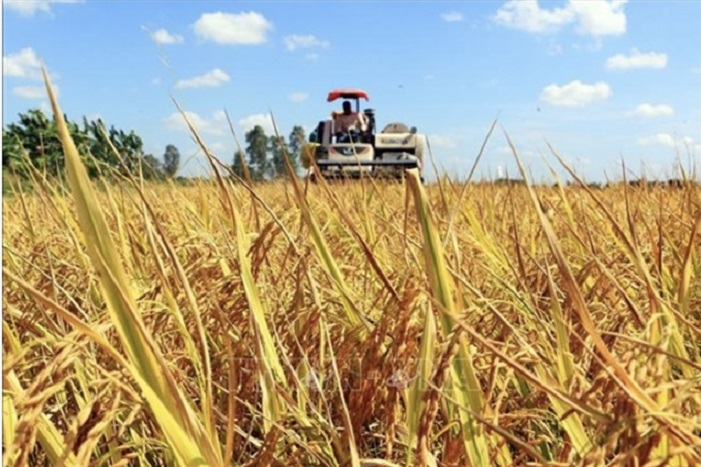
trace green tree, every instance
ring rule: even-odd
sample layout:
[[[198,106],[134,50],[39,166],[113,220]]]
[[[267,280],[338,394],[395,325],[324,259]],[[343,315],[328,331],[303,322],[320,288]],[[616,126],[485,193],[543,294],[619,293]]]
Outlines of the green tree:
[[[126,133],[122,130],[114,130],[113,127],[110,131],[110,138],[120,154],[122,159],[129,170],[133,174],[137,173],[138,165],[141,160],[145,157],[143,150],[143,142],[140,136],[139,136],[132,131]]]
[[[286,171],[285,166],[283,149],[278,141],[277,137],[274,135],[269,136],[269,150],[272,156],[271,159],[271,163],[269,167],[269,173],[271,178],[284,177],[286,176]]]
[[[268,139],[262,126],[258,125],[245,134],[245,140],[247,144],[246,150],[249,160],[249,167],[251,172],[251,176],[255,179],[263,179],[268,171],[269,162],[267,158],[268,146]]]
[[[290,133],[288,141],[288,153],[291,165],[295,173],[298,171],[301,154],[301,150],[306,140],[305,132],[302,126],[295,125]]]
[[[116,170],[121,171],[121,165],[118,157],[108,142],[113,140],[109,136],[105,137],[103,131],[108,132],[101,119],[89,121],[84,116],[83,120],[84,130],[88,137],[88,149],[91,155],[103,165]],[[113,128],[109,132],[114,133],[117,131]]]
[[[119,173],[126,174],[127,170],[135,176],[139,173],[140,165],[144,179],[162,178],[163,170],[161,163],[151,155],[144,153],[142,138],[132,130],[128,133],[120,129],[116,129],[113,125],[107,130],[101,120],[88,122],[84,117],[84,126],[88,139],[88,148],[93,157],[105,165],[114,169]],[[145,170],[144,165],[149,166]]]
[[[63,170],[64,166],[63,148],[58,137],[55,122],[47,117],[40,109],[32,109],[25,113],[21,113],[17,122],[9,124],[3,131],[3,167],[13,169],[21,175],[28,175],[24,154],[25,151],[32,165],[50,176],[56,175]],[[75,123],[71,121],[64,115],[69,132],[73,138],[76,145],[80,151],[85,149],[88,138]]]
[[[32,165],[50,176],[56,176],[65,169],[65,159],[62,145],[58,137],[55,121],[46,116],[40,109],[32,109],[25,113],[20,113],[17,121],[3,128],[3,168],[11,168],[20,175],[27,176],[29,171],[22,153],[26,152]],[[90,122],[84,116],[82,128],[64,115],[68,129],[87,168],[89,176],[94,177],[99,176],[98,162],[121,171],[122,165],[108,142],[108,138],[122,157],[132,173],[138,173],[138,167],[149,155],[144,154],[142,138],[132,131],[128,133],[111,127],[106,138],[103,132],[104,126],[100,120]],[[156,176],[157,169],[148,171],[149,177]],[[158,166],[150,161],[149,167]]]
[[[180,158],[180,154],[178,148],[171,144],[167,144],[165,152],[163,158],[164,159],[163,166],[163,170],[168,177],[171,178],[175,176],[177,172],[179,166]]]
[[[20,114],[18,122],[9,124],[3,132],[3,167],[11,167],[21,174],[26,173],[25,161],[23,153],[26,152],[33,166],[50,173],[54,170],[57,154],[63,153],[54,123],[39,109],[32,109],[26,113]]]
[[[241,150],[237,150],[234,155],[234,160],[231,168],[234,173],[240,178],[245,179],[245,174],[243,165],[245,154]]]
[[[23,164],[22,159],[23,141],[16,131],[11,131],[13,130],[3,128],[2,135],[2,165],[3,169],[19,169],[21,164]]]
[[[144,179],[163,179],[167,174],[161,161],[152,155],[148,154],[143,157],[141,165],[141,172]]]

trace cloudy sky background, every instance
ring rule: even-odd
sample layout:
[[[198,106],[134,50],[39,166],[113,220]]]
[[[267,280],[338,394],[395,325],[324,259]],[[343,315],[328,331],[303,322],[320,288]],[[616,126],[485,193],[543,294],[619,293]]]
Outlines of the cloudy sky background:
[[[380,125],[401,120],[427,134],[438,166],[457,178],[467,175],[494,117],[501,125],[491,139],[477,175],[516,175],[515,163],[504,136],[506,130],[536,178],[549,176],[544,161],[553,162],[548,141],[589,180],[621,177],[621,159],[634,174],[668,177],[676,159],[701,164],[701,2],[677,1],[608,0],[441,2],[302,2],[30,0],[3,0],[3,125],[16,120],[19,113],[37,107],[49,111],[39,66],[44,61],[58,90],[61,105],[71,120],[100,117],[109,125],[136,132],[144,138],[146,150],[160,158],[169,142],[179,147],[183,158],[182,175],[200,174],[207,168],[172,99],[186,110],[212,150],[224,161],[232,162],[235,146],[226,117],[227,111],[239,136],[258,123],[271,133],[270,111],[285,135],[298,123],[309,131],[340,104],[325,102],[330,88],[359,87],[368,91]]]

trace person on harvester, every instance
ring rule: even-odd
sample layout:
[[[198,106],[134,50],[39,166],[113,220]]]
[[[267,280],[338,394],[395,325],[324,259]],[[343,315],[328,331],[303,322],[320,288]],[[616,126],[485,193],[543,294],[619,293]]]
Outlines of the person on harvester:
[[[348,101],[344,101],[342,105],[343,110],[341,112],[337,111],[332,111],[331,116],[334,122],[334,132],[338,138],[347,139],[350,132],[354,132],[356,137],[358,133],[367,131],[367,120],[364,114],[355,112],[352,109],[351,103]]]

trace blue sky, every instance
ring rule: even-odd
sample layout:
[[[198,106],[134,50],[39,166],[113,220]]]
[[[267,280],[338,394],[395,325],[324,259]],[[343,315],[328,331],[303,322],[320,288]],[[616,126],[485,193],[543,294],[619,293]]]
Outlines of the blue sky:
[[[537,1],[533,0],[449,2],[207,1],[3,0],[3,126],[32,107],[48,108],[38,65],[44,61],[58,90],[60,103],[70,119],[101,117],[108,125],[137,132],[144,139],[146,150],[160,158],[169,142],[180,148],[184,176],[205,171],[204,159],[184,127],[172,97],[191,115],[211,149],[224,161],[232,162],[235,145],[223,112],[227,110],[239,137],[258,122],[270,130],[269,111],[273,111],[280,130],[286,134],[298,123],[309,131],[341,103],[326,103],[329,89],[354,86],[368,91],[380,127],[391,121],[402,121],[428,135],[437,164],[455,177],[466,176],[494,117],[508,133],[537,179],[547,174],[542,157],[553,163],[546,140],[590,180],[619,177],[621,158],[637,174],[644,169],[649,176],[668,176],[676,157],[701,163],[701,1],[588,0]],[[477,175],[516,174],[515,163],[500,127],[488,145]]]

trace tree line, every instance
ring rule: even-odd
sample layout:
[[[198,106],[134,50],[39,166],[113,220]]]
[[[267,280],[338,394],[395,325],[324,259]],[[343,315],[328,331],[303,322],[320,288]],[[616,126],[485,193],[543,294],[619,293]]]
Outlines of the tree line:
[[[171,178],[176,175],[180,161],[180,154],[178,148],[171,144],[167,145],[161,159],[144,152],[142,138],[133,131],[126,132],[111,126],[108,130],[100,119],[93,120],[83,117],[82,126],[64,116],[66,124],[79,152],[83,157],[89,176],[96,177],[101,174],[108,176],[111,170],[124,174],[127,170],[134,174],[141,173],[144,179],[160,179]],[[65,158],[54,119],[48,117],[39,109],[32,109],[24,113],[20,113],[18,121],[7,125],[3,130],[2,157],[3,172],[10,171],[22,177],[28,177],[30,169],[29,164],[49,176],[58,176],[65,168]]]
[[[232,170],[238,177],[244,178],[244,166],[242,162],[245,160],[252,180],[263,180],[287,177],[284,159],[286,153],[295,174],[298,170],[301,150],[306,138],[304,128],[295,124],[286,141],[279,142],[275,135],[267,135],[262,125],[257,125],[245,133],[246,150],[239,149],[235,152]]]
[[[160,159],[145,152],[143,139],[132,130],[128,132],[111,126],[108,130],[100,119],[94,120],[83,117],[80,125],[64,116],[68,129],[82,157],[90,177],[109,176],[113,173],[126,174],[127,171],[135,175],[141,174],[146,180],[162,180],[176,177],[180,164],[180,152],[175,145],[169,143]],[[41,109],[32,109],[24,113],[20,113],[17,121],[6,125],[2,131],[2,161],[3,173],[9,172],[24,178],[29,177],[30,170],[29,164],[48,176],[59,176],[65,170],[65,158],[54,119],[48,117]],[[246,148],[236,151],[231,169],[238,176],[244,178],[242,161],[245,157],[251,177],[255,180],[266,180],[287,176],[284,163],[283,149],[274,135],[267,136],[262,126],[258,125],[245,133]],[[304,129],[300,126],[294,126],[287,141],[283,143],[295,173],[299,166],[299,155],[305,139]]]

